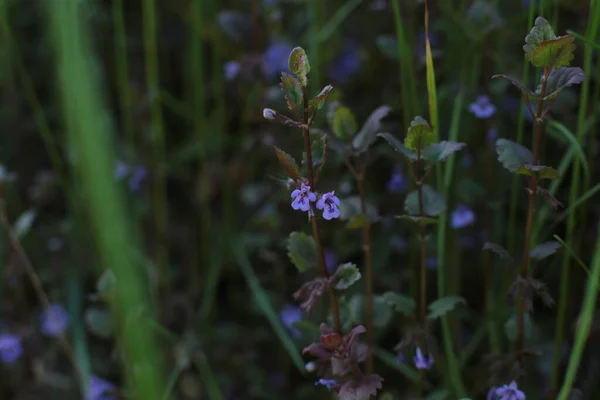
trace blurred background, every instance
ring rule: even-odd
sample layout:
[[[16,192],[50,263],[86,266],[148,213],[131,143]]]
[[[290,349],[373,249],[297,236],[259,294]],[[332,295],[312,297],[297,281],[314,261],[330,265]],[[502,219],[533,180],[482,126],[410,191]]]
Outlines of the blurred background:
[[[318,337],[318,324],[327,317],[325,301],[314,314],[304,315],[291,295],[314,273],[298,273],[287,256],[286,240],[291,231],[310,231],[304,214],[291,210],[289,192],[273,151],[273,144],[302,159],[302,139],[297,130],[270,123],[261,116],[265,106],[283,112],[286,106],[278,85],[292,47],[303,46],[310,59],[309,93],[316,96],[327,83],[335,86],[328,99],[349,107],[360,127],[371,112],[383,104],[393,107],[385,128],[401,139],[414,116],[428,117],[423,0],[0,0],[0,77],[1,81],[0,194],[0,399],[331,399],[300,351]],[[578,48],[572,65],[584,68],[587,79],[581,87],[567,88],[555,102],[544,132],[542,163],[559,169],[562,178],[544,186],[563,207],[540,202],[534,223],[534,244],[560,237],[568,246],[536,266],[535,273],[559,305],[550,310],[537,302],[527,324],[527,344],[541,354],[533,359],[527,386],[528,398],[541,399],[561,381],[575,329],[587,273],[595,248],[599,209],[597,117],[599,93],[597,43],[600,7],[584,0],[445,0],[430,2],[430,37],[438,91],[439,133],[445,139],[453,129],[468,147],[456,156],[448,202],[448,226],[441,255],[435,231],[429,237],[430,294],[434,300],[438,258],[446,259],[448,293],[462,295],[469,305],[454,315],[453,332],[462,375],[471,398],[485,398],[490,373],[484,354],[508,351],[515,334],[515,315],[505,290],[517,271],[481,249],[486,240],[501,244],[519,259],[526,208],[525,183],[503,169],[497,159],[493,140],[504,137],[530,146],[532,123],[517,89],[491,75],[503,73],[523,78],[535,89],[540,74],[525,63],[522,47],[536,15],[545,16],[559,35],[575,32]],[[367,182],[368,211],[379,219],[373,227],[375,291],[416,294],[418,245],[413,228],[398,218],[411,185],[404,162],[382,142],[370,149]],[[382,399],[404,399],[414,392],[415,370],[396,359],[394,348],[404,332],[404,317],[376,298],[376,372],[385,378]],[[347,261],[361,265],[360,231],[349,228],[343,219],[322,225],[329,269]],[[587,400],[599,395],[600,356],[596,321],[575,384]],[[348,205],[357,204],[357,189],[341,158],[332,153],[320,180]],[[360,284],[341,299],[343,317],[352,324],[363,323],[364,295]],[[434,399],[451,398],[440,352],[440,370],[432,379]],[[326,107],[314,126],[330,130]],[[557,318],[564,333],[556,339]]]

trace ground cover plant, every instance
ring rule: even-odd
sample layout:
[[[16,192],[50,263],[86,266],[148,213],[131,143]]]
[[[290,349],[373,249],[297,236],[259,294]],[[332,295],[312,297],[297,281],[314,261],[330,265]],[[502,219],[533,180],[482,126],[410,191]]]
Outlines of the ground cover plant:
[[[597,1],[513,0],[398,1],[394,0],[177,0],[171,1],[7,0],[0,3],[3,137],[0,141],[0,398],[14,399],[432,399],[595,399],[600,393],[598,296],[600,277],[598,150],[598,34],[600,6]]]

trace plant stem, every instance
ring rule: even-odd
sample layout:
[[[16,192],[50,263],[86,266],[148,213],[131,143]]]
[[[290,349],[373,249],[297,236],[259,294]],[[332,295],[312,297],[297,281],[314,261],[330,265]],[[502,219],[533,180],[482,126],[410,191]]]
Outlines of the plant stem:
[[[427,290],[426,279],[427,281],[426,268],[426,238],[425,225],[419,222],[420,246],[420,303],[419,301],[420,309],[420,320],[424,329],[426,320],[426,310]],[[425,217],[423,199],[422,187],[423,183],[420,176],[421,174],[421,151],[420,146],[417,149],[416,171],[418,179],[417,182],[417,187],[419,214],[421,218]]]
[[[535,201],[538,179],[538,173],[534,173],[530,180],[528,212],[527,216],[525,238],[524,243],[520,276],[522,280],[526,280],[528,276],[529,252],[534,212]],[[548,77],[552,68],[545,68],[544,70],[541,94],[541,98],[538,103],[535,122],[533,145],[534,149],[533,154],[533,165],[538,165],[540,156],[541,132],[543,117],[542,119],[544,104],[543,97],[545,96]],[[518,294],[518,334],[516,346],[521,364],[523,366],[523,360],[522,353],[524,346],[524,328],[525,306],[525,293],[521,287]]]
[[[309,128],[309,99],[307,89],[304,85],[302,88],[303,98],[303,122],[304,126],[303,128],[304,144],[307,162],[307,166],[309,185],[312,191],[314,191],[314,174],[312,160],[312,155]],[[313,233],[317,248],[321,273],[324,278],[329,279],[329,274],[326,265],[324,252],[319,231],[317,219],[313,212],[310,217]],[[342,335],[341,322],[340,323],[339,307],[335,293],[332,285],[328,285],[328,291],[330,300],[331,310],[334,322],[334,328],[337,333]]]
[[[362,231],[362,241],[364,258],[365,270],[366,300],[366,314],[367,336],[368,353],[366,363],[366,372],[368,376],[373,372],[373,356],[374,340],[373,323],[374,307],[373,284],[372,257],[371,234],[371,225],[368,221],[363,224]],[[359,194],[361,214],[366,218],[366,205],[364,183],[364,174],[366,167],[366,160],[362,167],[360,173],[356,175],[356,180]]]

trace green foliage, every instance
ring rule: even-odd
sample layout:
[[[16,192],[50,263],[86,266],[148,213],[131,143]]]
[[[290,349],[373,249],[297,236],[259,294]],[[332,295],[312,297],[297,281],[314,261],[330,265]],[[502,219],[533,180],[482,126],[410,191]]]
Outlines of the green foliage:
[[[539,165],[524,164],[520,166],[514,171],[518,174],[530,176],[537,174],[539,179],[550,179],[552,180],[561,178],[558,171],[551,167]]]
[[[433,320],[441,317],[445,315],[455,309],[458,305],[467,303],[462,297],[456,296],[446,296],[438,299],[429,304],[428,308],[429,312],[427,319]]]
[[[86,309],[84,318],[86,323],[89,330],[98,336],[104,339],[109,339],[113,336],[114,332],[114,328],[112,315],[109,310],[94,307]]]
[[[501,78],[506,79],[520,90],[522,94],[526,96],[530,99],[536,99],[539,97],[538,96],[517,79],[509,75],[502,74],[492,75],[492,79]]]
[[[302,87],[300,81],[295,77],[282,71],[280,87],[285,97],[288,108],[293,111],[303,104],[303,100]]]
[[[423,205],[423,210],[425,215],[430,216],[437,216],[443,213],[447,208],[446,202],[443,196],[429,185],[425,185],[422,187]],[[407,195],[405,202],[405,211],[410,215],[415,216],[419,216],[418,190],[414,190]]]
[[[536,246],[530,250],[529,254],[530,258],[536,261],[539,261],[550,256],[558,251],[562,247],[560,243],[556,241],[547,241],[549,242],[542,243]]]
[[[299,167],[295,160],[291,155],[275,146],[273,146],[278,160],[285,172],[288,177],[294,180],[301,180],[302,178]]]
[[[414,317],[416,308],[416,303],[414,299],[405,295],[393,292],[387,292],[382,295],[383,299],[397,312],[409,317]]]
[[[578,67],[563,67],[558,69],[553,69],[550,74],[546,86],[546,95],[543,99],[553,99],[557,97],[559,93],[567,87],[569,87],[573,85],[582,83],[585,79],[585,75],[582,69]],[[536,91],[536,95],[541,95],[542,84],[540,83]]]
[[[535,24],[525,39],[526,44],[523,47],[526,54],[526,58],[536,67],[549,68],[558,68],[568,66],[574,57],[573,53],[576,47],[574,43],[574,37],[568,35],[566,36],[556,37],[554,32],[548,21],[541,17],[537,17]]]
[[[347,289],[361,278],[361,275],[357,267],[354,263],[345,263],[339,266],[335,274],[335,288],[339,290]]]
[[[440,141],[442,142],[432,144],[423,151],[422,157],[426,160],[432,163],[436,163],[444,161],[451,155],[460,150],[464,148],[467,145],[464,143],[448,141]]]
[[[376,138],[376,134],[380,132],[382,124],[382,119],[388,115],[392,109],[388,106],[383,105],[377,108],[371,113],[358,133],[357,132],[352,141],[352,146],[357,153],[365,153],[372,144]]]
[[[29,209],[22,213],[15,222],[13,228],[18,238],[21,239],[27,235],[31,228],[37,216],[37,211],[33,209]]]
[[[404,144],[389,133],[379,133],[378,136],[384,138],[395,151],[400,153],[404,155],[409,161],[414,161],[417,159],[417,155],[414,151],[407,148]]]
[[[358,125],[354,115],[350,109],[344,106],[338,104],[334,104],[330,107],[329,114],[329,122],[331,129],[335,136],[341,139],[350,139],[358,130]]]
[[[498,161],[500,161],[505,168],[514,173],[522,164],[531,164],[533,160],[533,156],[530,150],[519,144],[503,138],[496,140],[496,151],[498,155]]]
[[[313,167],[319,171],[323,168],[326,160],[327,154],[327,136],[325,135],[311,134],[311,149],[312,161]]]
[[[333,90],[333,86],[329,85],[326,85],[319,94],[309,101],[309,109],[310,109],[312,114],[313,114],[318,110],[322,109],[326,102],[330,92]]]
[[[302,85],[305,86],[307,85],[307,79],[306,77],[310,71],[310,65],[306,54],[303,48],[299,47],[295,47],[291,52],[288,59],[288,66],[289,70],[299,78]]]
[[[527,56],[533,53],[538,46],[545,41],[549,41],[557,38],[550,24],[547,20],[542,17],[536,17],[535,24],[525,39],[526,44],[522,47]]]
[[[418,149],[423,150],[431,145],[435,142],[435,133],[427,121],[418,115],[412,121],[405,139],[404,144],[409,150],[417,151]]]
[[[113,299],[114,292],[116,281],[115,283],[116,278],[114,272],[110,269],[106,269],[101,275],[96,284],[96,289],[98,296],[105,301],[109,301]]]
[[[289,236],[287,245],[288,255],[291,261],[297,269],[301,272],[305,271],[317,265],[317,253],[316,244],[313,237],[301,232],[292,232]]]

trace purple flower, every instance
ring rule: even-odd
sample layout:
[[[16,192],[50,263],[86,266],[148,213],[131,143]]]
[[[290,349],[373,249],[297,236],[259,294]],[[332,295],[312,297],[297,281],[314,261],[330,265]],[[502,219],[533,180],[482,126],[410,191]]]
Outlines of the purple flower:
[[[459,204],[457,208],[451,213],[451,220],[450,224],[453,229],[458,229],[463,228],[472,224],[475,220],[475,215],[473,211],[469,208],[463,204]]]
[[[288,59],[293,47],[289,44],[285,42],[277,40],[270,45],[265,52],[263,58],[265,73],[268,79],[273,79],[281,73],[282,71],[289,72],[288,63]]]
[[[227,81],[231,81],[237,77],[241,70],[241,64],[237,61],[229,61],[224,64],[224,74],[225,78]]]
[[[405,355],[402,353],[398,353],[398,356],[397,354],[396,359],[397,363],[402,364],[404,364],[406,361]]]
[[[135,192],[139,190],[144,180],[146,179],[147,175],[147,170],[142,166],[138,166],[136,167],[135,167],[134,171],[129,180],[129,187],[131,192]]]
[[[484,119],[489,118],[494,115],[496,111],[496,107],[490,102],[489,97],[485,95],[482,95],[477,97],[476,101],[470,104],[469,109],[476,117],[480,119]]]
[[[346,83],[360,70],[361,64],[358,48],[354,41],[346,41],[340,53],[334,61],[330,71],[333,79],[336,83]]]
[[[90,378],[88,389],[86,396],[86,400],[113,400],[116,398],[109,394],[115,390],[115,386],[111,383],[105,380],[94,375],[93,374]]]
[[[392,193],[397,193],[401,192],[406,189],[407,185],[406,181],[399,167],[395,169],[391,176],[389,182],[388,180],[387,186],[388,190]]]
[[[512,381],[509,385],[505,385],[499,388],[493,388],[488,392],[487,399],[490,400],[525,400],[526,398],[525,394],[519,390],[516,382]]]
[[[10,364],[14,363],[22,354],[23,350],[20,337],[9,333],[0,334],[0,360],[5,363]]]
[[[330,391],[337,385],[337,381],[333,379],[319,379],[316,383],[315,381],[315,386],[320,385],[326,386],[329,391],[330,389]]]
[[[279,317],[284,325],[291,333],[295,338],[301,337],[300,332],[293,327],[293,324],[298,321],[302,320],[302,312],[300,308],[292,305],[287,305],[283,306],[279,313]]]
[[[334,251],[330,250],[325,250],[325,257],[326,267],[329,274],[334,274],[337,269],[338,265],[338,260],[339,262],[337,255]]]
[[[69,316],[67,312],[63,306],[59,304],[51,304],[49,309],[43,312],[41,316],[41,330],[44,335],[51,337],[57,337],[64,333],[68,325],[69,320]]]
[[[291,205],[294,210],[308,211],[310,208],[310,202],[316,202],[316,193],[311,192],[311,187],[303,183],[301,185],[301,189],[294,190],[291,194],[292,201]]]
[[[420,347],[417,347],[416,352],[416,356],[413,357],[414,362],[416,368],[421,370],[424,369],[431,369],[434,363],[434,359],[432,354],[430,353],[427,359],[423,356],[422,352]]]
[[[128,176],[130,172],[130,166],[122,161],[118,160],[114,170],[114,175],[116,180],[121,180]]]
[[[335,192],[331,191],[322,195],[318,201],[316,205],[317,209],[323,210],[323,219],[329,220],[339,217],[340,213],[338,206],[340,205],[340,200],[335,196]]]

